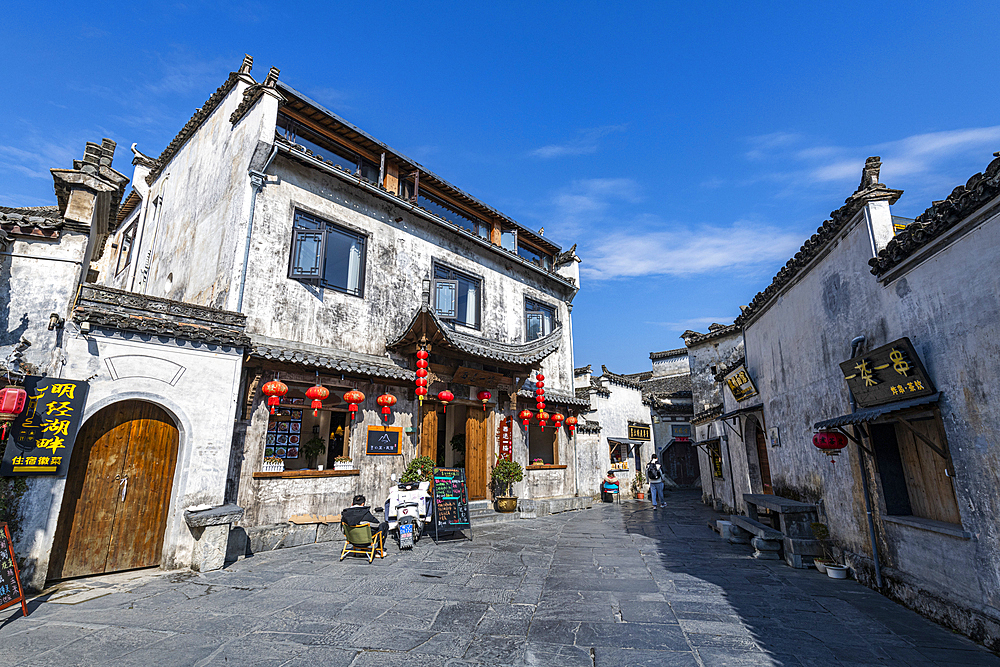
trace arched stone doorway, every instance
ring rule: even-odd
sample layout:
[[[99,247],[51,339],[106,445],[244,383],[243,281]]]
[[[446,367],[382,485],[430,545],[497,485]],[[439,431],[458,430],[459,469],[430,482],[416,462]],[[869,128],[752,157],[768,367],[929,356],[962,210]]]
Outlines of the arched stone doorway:
[[[748,454],[748,459],[752,464],[756,459],[757,465],[756,480],[752,480],[754,471],[751,469],[751,480],[760,483],[762,493],[773,494],[765,434],[763,429],[756,416],[747,416],[744,431],[744,441]]]
[[[179,433],[173,419],[159,406],[146,401],[128,400],[113,404],[97,412],[81,427],[72,456],[50,560],[49,579],[59,579],[159,565],[178,450]]]

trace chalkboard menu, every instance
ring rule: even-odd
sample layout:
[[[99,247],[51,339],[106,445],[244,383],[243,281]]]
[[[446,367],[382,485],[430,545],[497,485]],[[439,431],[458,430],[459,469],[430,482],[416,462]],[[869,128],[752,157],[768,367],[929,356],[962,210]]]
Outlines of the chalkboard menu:
[[[0,523],[0,610],[20,602],[23,615],[27,617],[27,609],[25,605],[23,593],[20,585],[18,572],[9,531],[6,523]]]
[[[14,421],[0,465],[0,476],[46,476],[65,477],[68,471],[73,446],[82,418],[89,386],[83,382],[47,377],[27,376],[24,381],[24,388],[27,393],[27,404],[24,410]]]
[[[433,468],[433,493],[435,530],[447,532],[471,527],[469,516],[468,495],[464,469]]]
[[[366,455],[401,455],[401,443],[402,427],[373,426],[369,426],[367,431],[366,450]]]

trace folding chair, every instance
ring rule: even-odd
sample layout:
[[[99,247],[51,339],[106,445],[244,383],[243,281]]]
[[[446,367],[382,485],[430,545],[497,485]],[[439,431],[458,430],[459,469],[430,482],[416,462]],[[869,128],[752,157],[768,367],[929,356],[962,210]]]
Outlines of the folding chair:
[[[385,553],[381,530],[373,534],[371,526],[367,524],[351,526],[342,521],[341,527],[346,539],[340,559],[341,561],[349,554],[359,554],[367,557],[371,564],[377,554],[381,558],[385,558]]]
[[[603,492],[611,495],[613,499],[612,502],[616,502],[620,505],[620,489],[619,485],[612,485],[608,484],[603,486]]]

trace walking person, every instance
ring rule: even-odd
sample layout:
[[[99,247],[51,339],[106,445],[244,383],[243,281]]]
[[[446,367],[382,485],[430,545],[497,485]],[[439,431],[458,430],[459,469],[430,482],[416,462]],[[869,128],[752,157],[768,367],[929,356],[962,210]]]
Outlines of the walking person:
[[[658,507],[665,507],[664,494],[663,470],[658,460],[658,456],[654,454],[647,465],[646,474],[650,487],[650,497],[654,510]]]

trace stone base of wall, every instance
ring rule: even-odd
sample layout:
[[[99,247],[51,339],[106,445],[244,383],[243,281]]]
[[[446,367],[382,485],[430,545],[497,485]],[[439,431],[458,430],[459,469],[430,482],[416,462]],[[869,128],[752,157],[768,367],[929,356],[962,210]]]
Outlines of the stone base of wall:
[[[948,599],[923,588],[906,574],[892,568],[882,567],[881,571],[884,587],[880,592],[887,597],[995,651],[1000,650],[1000,619],[989,613],[986,608],[979,608],[964,602]],[[850,552],[843,552],[845,562],[850,565],[858,581],[873,590],[877,590],[873,561],[866,556]]]
[[[261,552],[316,543],[344,540],[339,524],[307,524],[301,525],[286,523],[247,527],[235,527],[230,530],[226,562],[231,563],[242,557]]]
[[[535,499],[520,499],[518,503],[518,510],[522,518],[536,518],[566,511],[591,508],[596,500],[591,496],[564,496],[555,498]]]

